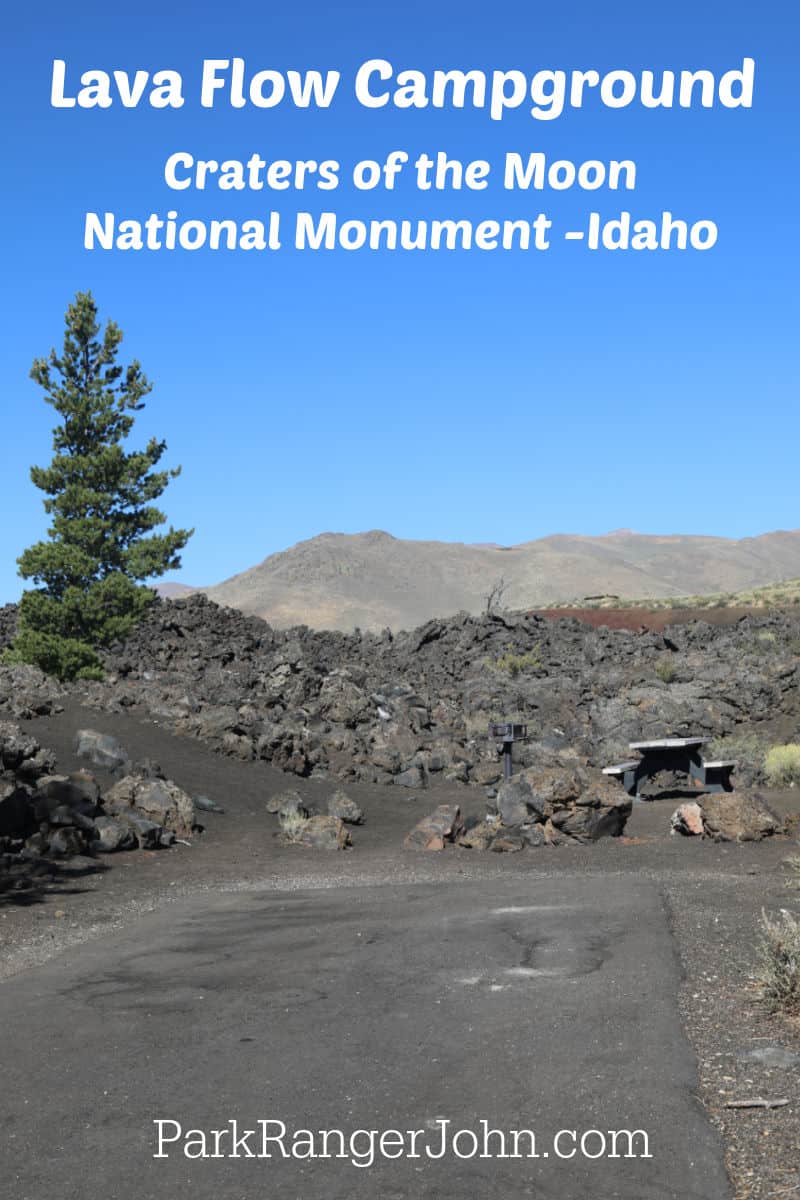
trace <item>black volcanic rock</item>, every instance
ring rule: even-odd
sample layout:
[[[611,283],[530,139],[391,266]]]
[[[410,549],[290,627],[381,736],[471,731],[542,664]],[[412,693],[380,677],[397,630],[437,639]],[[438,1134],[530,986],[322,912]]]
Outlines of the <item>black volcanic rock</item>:
[[[26,704],[56,692],[84,705],[108,711],[139,711],[180,734],[200,738],[223,754],[245,759],[260,758],[294,774],[420,786],[438,778],[481,783],[496,781],[497,750],[487,737],[488,721],[509,718],[528,722],[529,740],[514,746],[515,767],[561,768],[567,763],[600,766],[629,757],[629,740],[691,734],[730,739],[732,759],[744,733],[751,745],[796,739],[800,726],[800,611],[766,612],[723,627],[696,620],[658,633],[592,628],[569,616],[551,621],[534,614],[462,614],[396,635],[315,631],[302,627],[282,631],[197,595],[182,601],[157,601],[128,640],[105,653],[107,679],[61,687],[26,668]],[[15,693],[8,683],[9,668],[0,667],[0,711],[8,711]],[[758,781],[759,755],[745,765],[750,783]]]

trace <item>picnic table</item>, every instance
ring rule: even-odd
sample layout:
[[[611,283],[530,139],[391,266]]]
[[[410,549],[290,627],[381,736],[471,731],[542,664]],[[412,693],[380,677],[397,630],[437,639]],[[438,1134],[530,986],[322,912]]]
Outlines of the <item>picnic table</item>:
[[[686,774],[691,788],[707,793],[731,791],[733,786],[730,777],[736,765],[736,760],[709,760],[702,757],[702,748],[711,739],[704,737],[669,737],[654,740],[631,742],[629,748],[639,753],[639,758],[603,768],[603,774],[620,779],[627,792],[639,799],[641,783],[663,771]]]

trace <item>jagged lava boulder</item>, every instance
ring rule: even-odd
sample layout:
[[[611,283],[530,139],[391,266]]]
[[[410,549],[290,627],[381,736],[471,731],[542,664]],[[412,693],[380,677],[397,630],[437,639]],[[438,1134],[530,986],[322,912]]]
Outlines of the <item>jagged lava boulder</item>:
[[[116,815],[134,810],[149,820],[175,835],[184,838],[189,837],[196,825],[194,805],[190,796],[173,781],[166,779],[151,779],[138,775],[128,775],[117,782],[104,797],[104,807],[109,814]]]
[[[439,805],[433,813],[421,819],[406,838],[404,844],[407,849],[430,851],[442,851],[446,842],[454,842],[464,830],[459,806],[452,804]]]
[[[337,789],[329,799],[327,807],[328,815],[349,824],[359,825],[364,822],[364,813],[359,805],[341,789]]]
[[[315,815],[304,821],[295,839],[296,843],[307,848],[327,850],[345,850],[351,843],[351,837],[343,821],[329,815]]]
[[[785,832],[785,824],[771,808],[763,796],[757,791],[744,789],[727,792],[705,794],[695,802],[688,802],[679,806],[672,815],[671,822],[672,832],[686,836],[702,836],[721,842],[734,841],[739,842],[756,841]]]
[[[621,787],[598,771],[575,764],[565,764],[543,769],[529,768],[500,785],[495,798],[488,801],[489,814],[497,817],[497,832],[519,831],[519,835],[526,844],[542,844],[571,838],[583,842],[596,840],[601,837],[621,835],[632,809],[632,800]],[[542,826],[541,831],[532,832],[532,826]],[[470,843],[476,843],[477,835],[473,835]]]

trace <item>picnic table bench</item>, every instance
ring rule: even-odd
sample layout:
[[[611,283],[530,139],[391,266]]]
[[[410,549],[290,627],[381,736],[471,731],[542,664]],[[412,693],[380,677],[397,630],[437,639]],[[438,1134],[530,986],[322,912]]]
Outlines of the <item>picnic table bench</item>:
[[[627,792],[634,797],[640,797],[640,784],[661,771],[685,773],[691,784],[696,790],[708,793],[732,791],[730,776],[736,765],[736,760],[707,760],[702,757],[701,749],[710,739],[703,737],[671,737],[646,741],[630,742],[628,748],[639,752],[639,758],[603,768],[603,774],[620,779]]]

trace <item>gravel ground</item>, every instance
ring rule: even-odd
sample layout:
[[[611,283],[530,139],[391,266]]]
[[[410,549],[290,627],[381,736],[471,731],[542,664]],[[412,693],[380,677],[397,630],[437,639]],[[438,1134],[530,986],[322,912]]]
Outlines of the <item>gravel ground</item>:
[[[712,879],[664,883],[685,975],[680,1001],[686,1032],[697,1054],[701,1084],[700,1098],[721,1133],[727,1148],[727,1165],[738,1200],[800,1196],[800,1022],[768,1012],[753,979],[761,909],[800,911],[799,894],[791,888],[788,873],[773,865],[746,879],[719,874]],[[772,1109],[726,1108],[728,1102],[753,1099],[788,1100],[788,1105]]]
[[[319,801],[332,789],[326,782],[290,779],[261,764],[221,759],[196,742],[180,739],[136,719],[73,711],[27,723],[32,732],[59,755],[59,769],[71,769],[71,743],[76,729],[86,725],[118,735],[135,758],[156,758],[170,776],[192,793],[204,792],[226,807],[225,815],[206,814],[207,830],[192,846],[67,863],[22,891],[0,892],[0,979],[33,966],[87,939],[113,937],[114,931],[176,898],[212,891],[341,887],[348,884],[392,885],[401,882],[452,882],[456,880],[630,873],[658,882],[668,903],[685,979],[679,999],[687,1033],[698,1057],[701,1100],[726,1139],[728,1167],[738,1200],[800,1197],[800,1025],[767,1011],[753,981],[761,910],[800,909],[800,898],[783,863],[792,846],[785,838],[756,845],[719,845],[668,837],[670,801],[636,805],[625,839],[516,854],[484,854],[454,849],[438,855],[417,854],[401,849],[403,835],[438,802],[456,799],[468,814],[482,811],[481,792],[457,787],[409,795],[399,788],[347,787],[366,812],[366,824],[353,831],[354,849],[334,856],[282,845],[276,837],[276,818],[266,815],[263,802],[273,793],[290,786]],[[788,1105],[770,1110],[725,1108],[730,1101],[757,1098],[789,1100]],[[796,817],[800,806],[796,792],[769,797],[782,812]]]

